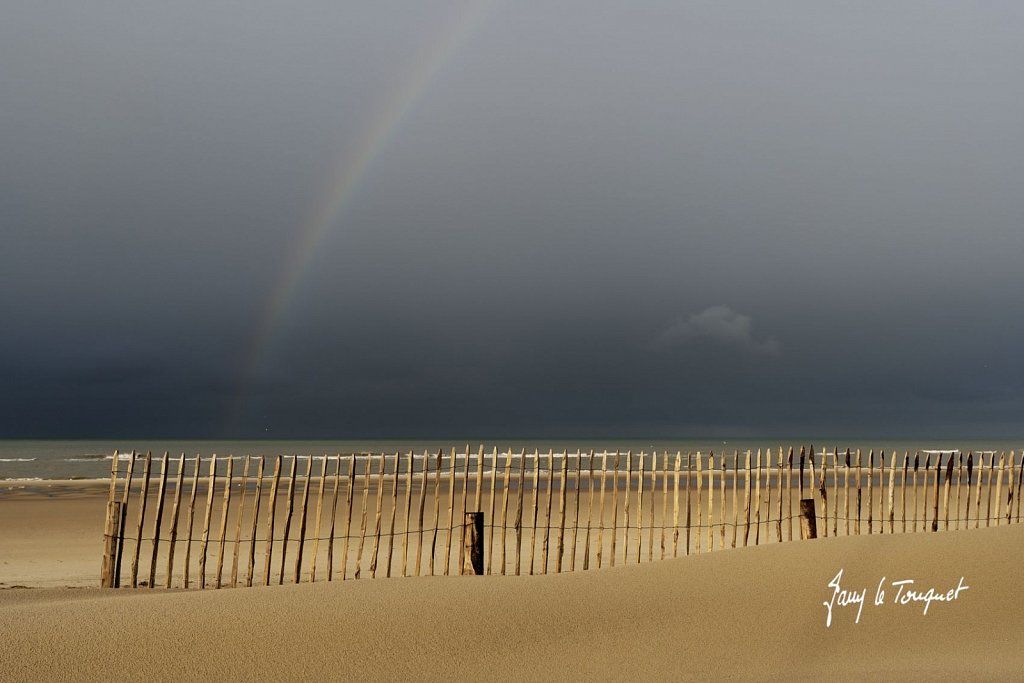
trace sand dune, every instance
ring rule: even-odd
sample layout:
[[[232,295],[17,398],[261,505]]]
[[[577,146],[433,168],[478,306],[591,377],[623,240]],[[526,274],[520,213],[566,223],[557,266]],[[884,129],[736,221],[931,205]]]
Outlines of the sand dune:
[[[813,678],[817,680],[887,678],[906,680],[1014,679],[1024,670],[1024,625],[1015,590],[1024,526],[945,533],[829,539],[727,551],[639,566],[555,576],[368,580],[201,592],[114,591],[53,589],[0,591],[0,680],[125,678],[130,680],[245,679],[594,679]],[[923,603],[893,604],[895,580],[914,579],[914,588],[955,589],[962,575],[968,588],[953,602],[932,602],[925,616]],[[844,588],[866,589],[866,603],[856,625],[856,606],[836,607],[831,627],[827,627],[825,602],[833,596],[828,584],[842,568]],[[885,577],[886,603],[873,606],[876,586]]]

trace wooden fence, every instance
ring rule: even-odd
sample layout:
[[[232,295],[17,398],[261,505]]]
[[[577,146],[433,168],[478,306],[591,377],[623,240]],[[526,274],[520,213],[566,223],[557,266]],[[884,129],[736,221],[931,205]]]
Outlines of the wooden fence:
[[[112,461],[101,574],[102,586],[210,588],[401,576],[462,574],[540,574],[587,570],[750,545],[788,541],[801,537],[800,510],[810,515],[819,536],[934,531],[1018,523],[1024,464],[1011,453],[910,452],[897,453],[779,448],[740,453],[502,452],[481,449],[456,452],[254,457],[116,455]]]

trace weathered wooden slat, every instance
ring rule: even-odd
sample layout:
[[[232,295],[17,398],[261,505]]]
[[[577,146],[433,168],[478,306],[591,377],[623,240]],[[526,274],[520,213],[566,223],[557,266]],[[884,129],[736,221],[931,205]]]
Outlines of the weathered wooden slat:
[[[1022,490],[1024,490],[1024,452],[1022,452],[1020,466],[1018,467],[1017,478],[1017,485],[1016,508],[1014,517],[1015,521],[1019,522],[1021,517],[1021,506]]]
[[[944,484],[943,512],[944,522],[944,530],[949,530],[949,512],[950,492],[954,461],[953,453],[951,454],[947,464],[946,473]]]
[[[500,525],[500,571],[501,575],[506,575],[507,559],[507,523],[511,476],[512,469],[513,455],[511,448],[509,448],[506,453],[503,483],[502,506]]]
[[[376,578],[382,529],[383,493],[384,495],[386,463],[386,455],[382,452],[380,456],[378,473],[376,485],[377,489],[374,528],[374,535],[371,556],[371,561],[370,568],[371,578]]]
[[[482,444],[478,447],[477,460],[477,469],[476,484],[474,490],[475,497],[474,500],[474,512],[482,512],[483,501],[484,475],[484,448]]]
[[[589,570],[591,540],[592,521],[595,499],[594,474],[594,460],[595,454],[592,448],[589,455],[588,472],[588,493],[589,497],[587,521],[584,549],[583,571]]]
[[[1010,474],[1007,480],[1007,521],[1008,525],[1013,520],[1014,498],[1015,493],[1014,484],[1015,467],[1014,464],[1016,457],[1012,450],[1010,453]],[[1001,514],[999,517],[1001,521]]]
[[[317,485],[317,496],[315,514],[313,546],[311,554],[310,571],[310,582],[316,582],[316,573],[320,542],[322,530],[323,510],[323,501],[326,487],[328,464],[329,457],[325,452],[323,459]],[[328,578],[331,572],[328,569]],[[312,464],[312,457],[310,461]]]
[[[699,450],[696,455],[696,501],[697,521],[695,535],[695,542],[694,547],[695,553],[699,554],[701,550],[701,541],[703,533],[702,518],[702,513],[703,507],[702,503],[703,481],[702,461],[703,457]]]
[[[271,559],[273,559],[274,525],[278,511],[278,497],[281,487],[281,473],[283,462],[282,456],[276,456],[273,463],[273,477],[270,481],[270,497],[267,502],[266,537],[263,554],[263,586],[270,586]]]
[[[637,563],[640,563],[643,543],[642,525],[643,515],[644,491],[645,454],[642,450],[639,456],[639,469],[637,483],[637,510],[636,519],[637,541]],[[626,551],[628,555],[628,545]]]
[[[187,589],[189,586],[189,580],[192,538],[193,533],[195,506],[197,494],[201,463],[201,456],[197,453],[195,461],[195,466],[191,486],[187,528],[186,533],[186,548],[182,579],[182,588]]]
[[[441,482],[440,478],[443,460],[443,449],[438,449],[435,462],[434,481],[434,515],[432,535],[431,550],[428,566],[429,575],[433,576],[438,533],[440,525],[440,500]]]
[[[708,520],[707,547],[707,551],[713,551],[714,547],[713,543],[714,539],[714,501],[715,487],[714,483],[715,465],[715,457],[712,451],[708,457],[708,499],[707,514]]]
[[[843,504],[845,523],[845,533],[848,537],[851,532],[851,524],[849,500],[849,482],[851,462],[851,453],[849,447],[846,451],[844,478],[844,489]]]
[[[492,454],[492,465],[490,473],[490,502],[489,513],[485,522],[485,527],[490,529],[488,536],[488,547],[486,555],[486,575],[492,574],[495,538],[497,529],[495,525],[496,499],[496,487],[498,468],[498,454],[497,447],[494,447]]]
[[[981,516],[982,486],[985,470],[985,453],[980,451],[978,460],[977,473],[975,513],[975,528],[980,528]]]
[[[871,536],[873,529],[873,523],[874,519],[873,512],[873,506],[874,498],[873,494],[874,484],[874,450],[871,449],[868,456],[868,492],[867,515],[867,533]]]
[[[220,589],[222,582],[223,562],[226,543],[227,528],[232,486],[233,467],[234,457],[229,454],[227,464],[227,471],[223,491],[222,511],[218,539],[217,567],[215,577],[215,588]]]
[[[366,546],[367,536],[367,519],[370,495],[370,480],[373,475],[373,454],[368,454],[362,465],[362,494],[359,498],[359,544],[355,551],[355,572],[351,575],[355,579],[360,579],[362,575],[362,550]],[[342,564],[341,579],[345,579],[344,563]],[[347,559],[348,553],[344,553]]]
[[[778,508],[777,517],[777,541],[781,543],[783,540],[783,527],[785,520],[783,511],[784,497],[784,491],[783,487],[784,477],[783,451],[781,445],[778,450],[777,477]],[[770,469],[770,452],[769,454],[768,465]]]
[[[445,548],[444,559],[444,569],[443,573],[446,577],[450,572],[450,560],[452,540],[454,532],[454,517],[456,485],[456,469],[457,453],[453,446],[450,453],[449,482],[449,493],[448,500],[449,504],[448,517],[448,525]],[[467,456],[467,469],[468,467],[468,454]]]
[[[411,534],[410,528],[411,522],[414,468],[415,462],[415,453],[410,450],[409,457],[409,461],[406,474],[405,511],[405,523],[403,529],[401,577],[408,577],[408,547]]]
[[[909,473],[909,451],[905,450],[903,458],[901,485],[902,528],[902,533],[906,533],[907,529],[907,520],[906,516],[907,500],[906,492],[908,475]]]
[[[521,550],[522,542],[522,528],[524,508],[524,491],[526,459],[525,448],[520,452],[520,463],[518,471],[517,494],[517,502],[515,522],[515,575],[521,575],[521,566],[522,554]]]
[[[555,477],[553,451],[549,449],[547,461],[547,483],[546,487],[547,491],[546,502],[545,531],[542,546],[542,574],[548,574],[549,543],[551,532],[552,507],[554,492],[553,488]]]
[[[327,569],[326,573],[328,582],[333,581],[334,571],[334,546],[337,518],[337,511],[341,482],[341,454],[337,453],[335,457],[335,470],[333,480],[331,509],[327,548]],[[345,541],[348,539],[348,528],[344,531]],[[347,544],[345,554],[347,557]]]
[[[823,519],[823,537],[828,537],[828,501],[826,481],[827,479],[827,469],[828,455],[827,448],[822,448],[818,491],[819,489],[819,495],[822,501]]]
[[[169,455],[166,450],[161,460],[161,468],[158,491],[157,508],[153,528],[153,534],[152,551],[148,584],[151,589],[155,586],[159,544],[160,538],[164,505],[168,471],[168,459]]]
[[[136,458],[136,452],[133,450],[129,457],[122,495],[116,542],[117,546],[114,566],[112,583],[115,588],[120,587],[120,581],[127,523],[128,506]],[[115,463],[120,456],[115,452],[114,458]],[[116,468],[116,464],[111,466]]]
[[[761,522],[760,516],[761,510],[761,472],[762,468],[761,457],[761,450],[758,449],[756,468],[757,476],[755,483],[755,498],[756,503],[755,512],[755,545],[759,545]]]
[[[391,578],[392,572],[392,564],[395,542],[396,520],[399,513],[398,497],[401,456],[400,451],[396,451],[395,458],[395,466],[392,477],[391,488],[391,514],[389,530],[389,537],[386,572],[386,578]]]
[[[246,581],[246,586],[250,588],[253,584],[255,566],[255,553],[257,538],[257,532],[259,516],[259,511],[263,486],[264,469],[265,461],[264,456],[260,456],[258,459],[257,481],[253,501],[248,562]]]
[[[596,557],[596,564],[598,569],[602,567],[603,551],[603,543],[605,532],[605,498],[608,473],[607,463],[608,455],[607,451],[602,452],[601,469],[601,478],[599,502],[599,512],[598,516],[599,532],[597,540]]]
[[[466,457],[465,472],[462,483],[461,504],[461,514],[457,517],[460,521],[460,542],[459,557],[456,557],[456,566],[461,573],[463,570],[463,563],[461,559],[462,550],[465,546],[466,534],[468,530],[464,522],[468,508],[468,504],[471,456],[469,443],[466,446]],[[482,456],[482,445],[479,452]]]
[[[387,469],[387,456],[381,452],[380,468],[377,472],[377,505],[374,515],[374,545],[370,555],[370,579],[377,579],[377,561],[380,557],[381,537],[384,509],[384,476]],[[398,453],[395,451],[395,461],[398,461]]]
[[[357,579],[362,578],[362,549],[366,548],[367,536],[367,518],[369,514],[370,500],[370,480],[373,475],[373,454],[368,454],[362,465],[362,493],[359,506],[359,545],[355,552],[355,572],[352,578]],[[345,572],[341,571],[341,578],[345,579]]]
[[[889,526],[889,531],[891,535],[895,532],[894,488],[896,468],[896,452],[894,449],[890,455],[890,461],[888,485],[887,511]]]
[[[575,485],[574,508],[574,521],[572,526],[573,536],[569,558],[569,572],[575,571],[575,560],[577,553],[577,546],[580,527],[580,507],[581,485],[582,461],[583,457],[581,452],[577,450],[576,459]]]
[[[608,564],[615,567],[615,539],[618,535],[618,467],[621,463],[621,454],[615,451],[615,460],[611,474],[611,544],[610,542]],[[598,566],[601,566],[599,561]]]
[[[307,524],[307,514],[313,463],[314,458],[311,454],[307,459],[307,466],[305,472],[300,515],[299,530],[297,541],[296,559],[294,564],[293,579],[293,583],[299,583],[301,579],[301,572],[305,543]]]
[[[623,509],[623,564],[626,564],[628,557],[629,541],[630,521],[630,493],[632,485],[632,452],[627,450],[627,455],[625,479],[625,487]],[[615,553],[613,548],[612,555],[614,564],[614,559]],[[616,475],[616,482],[618,478]]]
[[[1021,461],[1017,475],[1017,491],[1016,502],[1015,521],[1019,522],[1021,517],[1021,499],[1023,496],[1021,494],[1024,489],[1024,452],[1022,452]]]
[[[752,468],[751,451],[747,450],[745,454],[746,458],[744,489],[744,497],[745,501],[744,512],[744,523],[743,546],[747,546],[750,533],[751,507],[751,498],[752,494],[751,481]]]
[[[555,573],[561,573],[565,546],[564,539],[567,496],[568,464],[568,454],[563,452],[561,471],[559,494],[558,519],[558,533],[555,562]]]
[[[207,497],[202,534],[200,541],[199,576],[199,585],[200,589],[204,589],[206,584],[206,565],[209,540],[209,532],[214,501],[216,478],[216,471],[217,455],[213,454],[210,461],[210,469],[207,486]]]
[[[991,480],[990,483],[990,513],[987,518],[987,526],[992,526],[994,519],[995,525],[999,524],[1001,516],[1002,496],[1001,498],[1002,488],[1002,483],[1005,465],[1005,453],[1001,452],[999,460],[999,467],[996,473],[995,505],[994,509],[991,504]]]
[[[533,575],[535,571],[536,540],[539,514],[539,493],[540,471],[540,459],[539,452],[535,449],[534,458],[535,463],[534,468],[532,500],[533,506],[532,526],[530,542],[530,552],[529,575]]]
[[[862,462],[861,451],[858,447],[856,451],[856,468],[857,485],[856,508],[855,531],[858,536],[861,532],[862,506]]]
[[[719,549],[724,549],[726,544],[726,526],[727,522],[726,511],[726,455],[723,453],[720,459],[720,518]]]
[[[964,457],[962,452],[958,452],[957,463],[955,503],[954,501],[956,511],[954,515],[954,529],[958,531],[960,527],[962,504],[962,481],[964,461]]]
[[[113,569],[116,564],[117,528],[120,518],[121,503],[113,500],[113,490],[116,483],[116,471],[111,476],[111,490],[108,496],[104,526],[104,542],[100,578],[100,588],[113,588]],[[114,457],[115,463],[118,456],[115,451]]]
[[[111,458],[111,469],[106,511],[104,535],[104,552],[101,565],[101,588],[114,588],[114,572],[117,562],[118,530],[121,514],[121,504],[115,501],[120,457],[116,448]]]
[[[172,503],[171,524],[169,534],[167,568],[166,577],[165,588],[172,588],[175,546],[177,539],[178,520],[180,508],[181,496],[184,480],[184,470],[185,456],[183,452],[179,459],[177,467],[177,473],[174,486],[175,490],[174,498]]]
[[[653,561],[654,557],[655,541],[654,543],[655,535],[656,509],[655,505],[657,488],[657,452],[652,452],[650,486],[649,527],[648,562]],[[662,495],[663,507],[668,498],[664,495]],[[660,546],[664,547],[664,538]],[[662,524],[662,531],[664,528],[664,524]]]
[[[685,553],[688,557],[690,553],[691,535],[692,509],[691,507],[692,471],[691,459],[692,453],[688,451],[686,465],[686,480],[685,487],[686,491],[685,540]],[[697,508],[699,509],[699,502]]]
[[[734,449],[732,473],[732,521],[731,548],[736,548],[739,538],[739,491],[738,487],[739,477],[739,456],[738,451]]]
[[[793,541],[793,519],[794,518],[792,497],[793,491],[792,483],[793,447],[788,448],[786,480],[786,516],[788,529],[787,534],[787,541]]]
[[[678,553],[680,529],[679,517],[680,505],[680,488],[679,484],[681,461],[682,460],[681,451],[678,450],[674,461],[673,480],[673,557],[678,557]],[[687,472],[687,483],[689,480],[689,472]]]
[[[291,465],[289,469],[285,518],[283,528],[281,547],[281,559],[279,575],[279,585],[283,585],[286,568],[287,555],[292,521],[294,514],[294,495],[297,472],[297,455],[293,455],[291,459]]]
[[[141,546],[143,541],[143,527],[148,498],[151,470],[151,465],[152,457],[151,453],[147,453],[144,463],[144,469],[139,498],[139,510],[133,559],[131,566],[131,587],[135,589],[138,585],[138,572]]]
[[[918,521],[921,517],[921,508],[918,504],[918,497],[921,487],[918,481],[918,474],[921,463],[920,454],[913,454],[913,528],[914,532],[918,531]],[[925,462],[925,486],[928,487],[928,469],[931,457],[926,455]],[[928,493],[926,489],[925,496],[925,506],[928,507]],[[924,530],[924,524],[922,524],[922,530]]]
[[[237,583],[241,541],[242,518],[244,514],[247,495],[248,480],[251,456],[246,454],[243,466],[243,474],[240,489],[240,497],[236,522],[232,561],[231,578],[231,586],[236,587]]]
[[[417,543],[415,560],[414,565],[414,576],[420,576],[421,563],[423,548],[425,514],[426,492],[428,484],[430,469],[430,452],[424,449],[423,458],[423,466],[421,470],[419,495],[417,509]]]
[[[768,543],[771,529],[771,449],[765,449],[765,543]],[[814,459],[811,458],[810,478],[813,483],[814,477]],[[813,444],[811,447],[811,454],[815,453]],[[813,497],[814,493],[812,489],[811,496]]]
[[[878,482],[879,490],[879,533],[884,534],[888,512],[886,508],[886,500],[885,493],[886,482],[885,475],[886,467],[884,450],[880,450],[879,467],[879,478]]]

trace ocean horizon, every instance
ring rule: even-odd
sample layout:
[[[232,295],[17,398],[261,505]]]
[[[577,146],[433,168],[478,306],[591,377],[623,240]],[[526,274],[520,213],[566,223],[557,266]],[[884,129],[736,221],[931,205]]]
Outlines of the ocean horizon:
[[[803,438],[727,438],[635,438],[620,438],[369,439],[333,440],[221,440],[121,439],[71,440],[0,440],[0,481],[79,480],[104,479],[109,476],[113,454],[150,453],[157,457],[167,453],[174,457],[216,456],[225,457],[358,455],[400,452],[404,454],[457,450],[461,454],[468,446],[472,452],[482,446],[488,453],[497,448],[499,453],[526,451],[582,453],[608,451],[707,453],[728,454],[767,449],[813,447],[816,453],[861,449],[862,453],[945,452],[1008,452],[1021,450],[1024,439],[837,438],[833,437]]]

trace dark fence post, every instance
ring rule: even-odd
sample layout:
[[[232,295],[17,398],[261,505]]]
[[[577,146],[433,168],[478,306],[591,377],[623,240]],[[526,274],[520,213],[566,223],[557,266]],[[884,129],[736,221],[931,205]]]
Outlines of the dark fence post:
[[[800,517],[801,539],[813,539],[817,538],[816,523],[815,502],[813,498],[800,500]]]
[[[115,571],[118,545],[117,540],[119,527],[121,519],[121,503],[116,501],[108,501],[104,530],[104,546],[101,570],[101,588],[115,588]]]
[[[461,574],[467,575],[484,575],[484,553],[483,549],[484,535],[484,512],[479,512],[465,512],[464,560]]]

